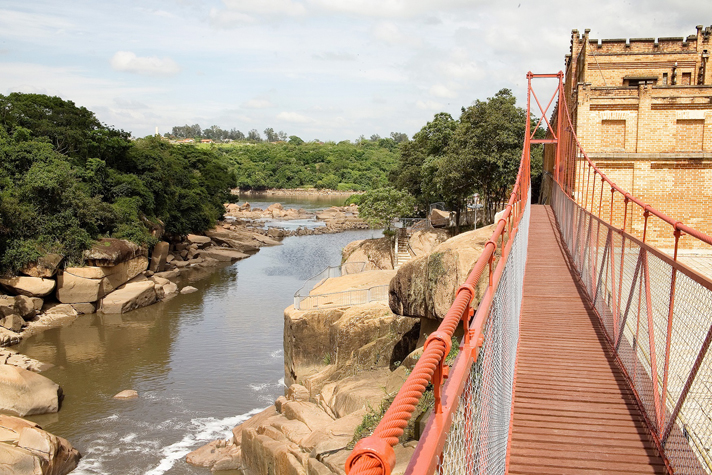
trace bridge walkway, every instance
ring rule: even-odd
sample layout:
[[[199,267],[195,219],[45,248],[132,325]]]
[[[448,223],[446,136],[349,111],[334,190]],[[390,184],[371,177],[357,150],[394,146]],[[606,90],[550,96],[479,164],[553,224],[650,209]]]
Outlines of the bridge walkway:
[[[549,206],[533,205],[532,209],[528,253],[523,292],[509,474],[662,474],[666,472],[627,382],[617,364],[603,329],[586,296],[566,255],[552,210]]]

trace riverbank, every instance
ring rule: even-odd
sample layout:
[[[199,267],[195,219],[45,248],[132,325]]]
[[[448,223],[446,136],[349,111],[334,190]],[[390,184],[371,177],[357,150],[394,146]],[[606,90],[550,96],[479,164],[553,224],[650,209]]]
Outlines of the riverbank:
[[[299,188],[295,189],[280,189],[254,190],[243,190],[237,189],[232,191],[235,194],[244,195],[248,197],[254,196],[287,197],[316,197],[323,196],[342,197],[345,199],[354,194],[358,194],[363,193],[358,191],[342,191],[326,189],[308,188]]]
[[[140,360],[149,365],[162,364],[164,357],[152,350],[147,354],[144,349],[164,347],[159,342],[172,341],[168,334],[157,335],[151,328],[164,327],[162,315],[171,309],[184,308],[190,301],[190,311],[180,310],[172,318],[186,318],[197,309],[207,309],[223,299],[223,295],[211,295],[209,288],[220,289],[224,284],[214,288],[216,282],[237,282],[237,269],[252,269],[252,259],[241,258],[246,264],[230,265],[230,261],[221,261],[208,255],[215,252],[224,253],[241,252],[249,257],[265,246],[275,248],[264,256],[293,255],[295,244],[301,250],[307,243],[325,239],[341,243],[332,245],[337,251],[346,244],[335,232],[334,237],[318,236],[292,241],[287,231],[282,237],[275,234],[279,229],[265,226],[261,220],[229,220],[202,236],[189,236],[183,241],[169,244],[165,257],[166,263],[154,272],[147,268],[137,280],[142,282],[153,281],[154,287],[175,284],[176,288],[195,287],[197,292],[190,294],[171,293],[173,298],[158,299],[154,304],[122,314],[91,313],[63,315],[58,310],[67,309],[66,304],[56,303],[52,319],[35,316],[31,330],[22,336],[25,341],[11,349],[51,364],[33,367],[61,385],[69,400],[58,414],[36,415],[27,418],[68,439],[88,457],[88,461],[79,465],[78,474],[115,472],[112,458],[102,453],[101,458],[108,468],[96,471],[87,468],[98,462],[94,445],[105,439],[105,435],[93,435],[96,428],[79,423],[70,423],[89,417],[104,408],[121,413],[131,421],[131,417],[121,408],[133,408],[155,400],[156,387],[141,385],[126,379],[124,374]],[[282,392],[278,374],[282,373],[280,330],[267,331],[279,339],[279,343],[254,345],[260,338],[258,329],[252,324],[240,331],[241,335],[250,336],[250,342],[237,343],[236,348],[249,348],[256,356],[263,347],[274,347],[265,357],[276,364],[274,375],[267,374],[267,380],[238,378],[240,390],[254,391],[258,399],[246,398],[243,412],[247,414]],[[220,427],[233,427],[239,420],[234,414],[234,401],[222,403],[231,411],[214,422],[211,418],[220,413],[213,405],[222,399],[214,393],[203,417],[191,417],[189,428],[195,427],[208,440],[218,437]],[[268,271],[269,286],[292,288],[278,304],[281,308],[292,300],[292,292],[322,266],[333,262],[322,259],[331,255],[320,246],[314,248],[311,257],[298,260],[312,265],[295,277],[294,283],[280,283],[273,270]],[[253,322],[269,314],[266,303],[274,297],[264,298],[260,292],[268,286],[259,285],[248,292],[249,300],[236,306],[242,311],[250,308],[255,314]],[[231,350],[217,343],[231,331],[223,331],[208,339],[219,354],[205,360],[192,356],[190,360],[209,366],[216,361],[231,357]],[[205,374],[198,375],[191,369],[189,382],[200,381],[198,394],[203,395],[225,387],[219,382],[205,383]],[[125,342],[139,338],[127,347],[131,350],[104,354],[110,336]],[[139,398],[131,402],[113,402],[110,397],[128,387],[138,390]],[[114,441],[115,446],[131,446],[132,434],[143,433],[134,429],[121,437],[127,441]],[[188,440],[169,442],[170,450],[181,451]],[[90,370],[98,357],[107,363],[99,373]],[[294,272],[295,261],[279,273],[287,276]],[[21,355],[5,359],[10,364],[27,360]],[[95,388],[89,392],[76,386],[83,381]],[[213,318],[225,319],[231,311],[221,310]],[[77,406],[77,398],[84,399],[90,394],[94,394],[88,401]],[[165,407],[183,413],[172,401]],[[240,247],[251,239],[255,249]],[[245,354],[234,357],[234,361],[247,361]],[[262,355],[259,365],[264,370],[265,360]],[[206,405],[200,397],[196,402],[201,407]],[[282,249],[285,238],[292,244]],[[103,375],[119,373],[109,380]],[[149,413],[161,412],[153,406]],[[182,431],[186,430],[186,422],[181,422]],[[70,340],[55,343],[57,338]],[[245,289],[247,282],[242,281],[241,288]],[[264,262],[263,257],[253,262]],[[133,467],[130,461],[126,469]]]
[[[340,263],[342,249],[351,241],[381,236],[379,231],[366,230],[332,234],[285,238],[280,246],[262,247],[259,252],[234,264],[220,266],[206,276],[181,275],[177,284],[193,286],[199,290],[121,315],[83,314],[72,322],[31,337],[16,348],[19,352],[55,366],[41,373],[62,386],[66,397],[60,413],[29,417],[49,431],[70,441],[84,456],[75,475],[102,475],[108,473],[131,473],[193,475],[206,474],[205,469],[190,466],[184,462],[184,456],[201,445],[227,436],[235,425],[268,406],[284,392],[283,310],[292,303],[294,293],[305,281],[327,266]],[[137,390],[138,399],[116,401],[112,396],[125,389]]]

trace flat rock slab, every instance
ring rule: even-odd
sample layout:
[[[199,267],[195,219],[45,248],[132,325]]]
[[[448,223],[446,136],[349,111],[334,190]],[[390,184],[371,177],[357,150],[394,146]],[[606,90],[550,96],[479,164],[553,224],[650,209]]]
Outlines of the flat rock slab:
[[[37,277],[19,276],[20,277],[0,278],[0,283],[5,287],[14,293],[31,297],[44,297],[50,294],[54,289],[56,284],[55,280]]]
[[[180,291],[181,294],[186,294],[193,293],[198,291],[198,289],[192,286],[184,286]]]
[[[146,281],[127,284],[121,289],[115,291],[106,296],[101,302],[101,312],[109,314],[125,313],[135,309],[149,305],[156,301],[156,296],[155,285],[153,281]]]
[[[224,249],[216,248],[209,248],[200,252],[201,257],[206,257],[214,259],[218,261],[223,261],[227,262],[239,260],[248,257],[248,255],[239,251],[231,249],[223,248]]]

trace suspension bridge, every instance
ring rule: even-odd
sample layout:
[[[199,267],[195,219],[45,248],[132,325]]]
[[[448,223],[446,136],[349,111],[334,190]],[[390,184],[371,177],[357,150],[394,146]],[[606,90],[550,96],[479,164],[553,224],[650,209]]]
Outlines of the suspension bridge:
[[[712,337],[712,280],[678,260],[678,250],[712,245],[710,237],[661,212],[617,186],[591,162],[576,136],[561,74],[528,74],[527,113],[535,102],[541,113],[540,123],[525,136],[519,174],[505,210],[492,235],[437,331],[428,336],[423,354],[372,435],[359,441],[345,464],[348,475],[390,475],[396,463],[394,449],[424,392],[433,387],[434,409],[407,468],[407,474],[592,474],[596,473],[683,474],[712,474],[712,357],[708,352]],[[550,185],[550,205],[531,205],[530,147],[542,143],[554,149],[555,159]],[[533,80],[558,78],[558,85],[545,108],[532,87]],[[445,364],[455,330],[461,325],[463,333],[459,354],[451,367]],[[671,250],[651,246],[648,240],[652,233],[669,235]],[[548,124],[548,138],[535,140],[532,134],[544,120]],[[483,278],[488,287],[480,302],[474,301],[475,288]],[[557,97],[551,123],[546,116]]]

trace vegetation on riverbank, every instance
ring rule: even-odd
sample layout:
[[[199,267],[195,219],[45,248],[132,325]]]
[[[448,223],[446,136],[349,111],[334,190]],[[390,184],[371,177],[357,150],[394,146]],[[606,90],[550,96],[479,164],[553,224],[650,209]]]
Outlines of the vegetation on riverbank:
[[[360,191],[387,186],[389,173],[394,169],[398,160],[398,145],[392,138],[371,141],[365,140],[355,143],[348,141],[322,143],[293,140],[286,142],[239,143],[210,145],[210,148],[230,162],[237,177],[237,184],[240,189],[295,188],[306,187],[347,191]]]
[[[210,228],[224,211],[223,205],[230,197],[230,189],[235,186],[235,176],[224,157],[212,150],[175,146],[153,137],[131,141],[128,133],[102,124],[91,111],[60,98],[37,94],[12,93],[7,96],[0,95],[0,256],[0,272],[16,271],[45,253],[60,253],[71,263],[79,263],[83,252],[99,237],[118,237],[142,244],[152,244],[162,232],[177,235],[200,232]]]

